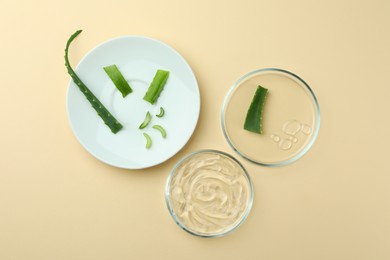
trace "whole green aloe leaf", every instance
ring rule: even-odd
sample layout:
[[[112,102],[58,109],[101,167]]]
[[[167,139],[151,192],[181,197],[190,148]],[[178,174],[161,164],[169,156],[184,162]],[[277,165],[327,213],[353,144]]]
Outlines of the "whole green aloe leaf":
[[[70,75],[74,82],[78,87],[104,122],[110,129],[114,133],[116,133],[122,129],[123,127],[119,122],[105,107],[98,99],[81,80],[74,71],[71,66],[69,61],[68,54],[69,47],[72,42],[83,30],[78,30],[68,39],[65,50],[65,65],[67,69],[69,75]]]

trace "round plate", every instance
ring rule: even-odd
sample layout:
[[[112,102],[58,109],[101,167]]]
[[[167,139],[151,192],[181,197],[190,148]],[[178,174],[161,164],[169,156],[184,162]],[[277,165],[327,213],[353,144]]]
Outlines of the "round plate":
[[[198,120],[200,108],[200,97],[198,85],[193,72],[183,57],[171,47],[157,40],[139,36],[123,36],[103,43],[92,50],[84,57],[75,70],[77,75],[124,127],[117,134],[113,134],[96,112],[74,82],[70,79],[67,95],[67,112],[71,127],[77,139],[88,152],[98,159],[112,166],[129,169],[138,169],[150,167],[161,163],[167,160],[177,153],[187,142],[195,129]],[[143,98],[158,69],[167,70],[171,73],[157,102],[153,105],[147,102]],[[115,64],[134,90],[124,98],[107,75],[102,67]],[[151,112],[152,120],[145,129],[139,129],[139,125],[143,122],[147,111]],[[168,136],[164,139],[159,131],[151,127],[156,124],[164,127]],[[152,138],[152,145],[150,149],[145,149],[146,140],[143,133],[147,133]],[[160,107],[164,107],[165,115],[161,118],[154,116],[160,112]]]
[[[235,151],[246,159],[254,163],[266,166],[276,166],[285,165],[294,162],[305,154],[313,144],[319,131],[320,123],[320,112],[318,102],[311,88],[298,76],[290,72],[279,69],[270,68],[268,69],[262,69],[251,72],[241,78],[233,85],[225,98],[222,108],[222,112],[221,119],[223,132],[228,142]],[[255,92],[258,85],[268,89],[268,93],[263,110],[262,117],[263,133],[261,134],[250,132],[244,129],[244,123],[248,109],[252,101]]]

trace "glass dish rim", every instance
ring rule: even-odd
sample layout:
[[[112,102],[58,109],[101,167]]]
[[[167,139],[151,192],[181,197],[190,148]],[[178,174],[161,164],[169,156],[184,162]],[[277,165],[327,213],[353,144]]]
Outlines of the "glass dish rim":
[[[243,165],[235,158],[231,155],[225,152],[213,149],[202,149],[190,153],[181,158],[174,166],[171,170],[167,179],[164,192],[166,204],[169,212],[175,223],[182,229],[192,235],[205,238],[211,238],[225,236],[236,230],[246,219],[250,212],[253,204],[254,195],[254,191],[252,182],[250,177],[247,171]],[[239,165],[243,171],[245,177],[249,185],[250,191],[250,195],[247,208],[240,221],[234,226],[226,231],[222,233],[208,235],[204,234],[197,233],[191,230],[187,229],[185,225],[181,223],[174,213],[169,198],[170,194],[169,190],[173,174],[174,174],[177,169],[184,161],[193,156],[202,153],[212,153],[221,154],[231,159]]]
[[[271,167],[275,167],[287,165],[292,163],[298,160],[307,153],[314,143],[318,135],[320,127],[321,116],[320,115],[320,109],[319,105],[318,100],[314,92],[311,88],[302,78],[295,74],[289,71],[283,69],[275,68],[264,68],[251,71],[238,79],[230,88],[225,97],[223,101],[221,112],[221,125],[223,132],[225,138],[232,149],[243,158],[255,164],[263,166]],[[287,160],[274,163],[267,163],[252,159],[248,157],[244,154],[235,146],[234,146],[227,133],[224,122],[225,122],[225,110],[227,106],[231,96],[234,91],[242,81],[253,75],[262,72],[274,72],[283,73],[288,75],[294,78],[303,84],[309,92],[313,100],[314,105],[316,109],[316,117],[317,121],[315,126],[315,130],[309,142],[301,151],[291,158]]]

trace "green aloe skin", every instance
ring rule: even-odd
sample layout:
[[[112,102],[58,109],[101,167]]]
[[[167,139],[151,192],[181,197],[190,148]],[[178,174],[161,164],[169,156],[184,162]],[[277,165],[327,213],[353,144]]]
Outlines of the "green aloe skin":
[[[164,108],[162,107],[160,107],[160,111],[159,114],[155,115],[160,118],[164,116],[165,112]]]
[[[149,111],[148,111],[146,115],[144,120],[139,127],[139,129],[143,129],[144,128],[148,125],[151,120],[151,115]]]
[[[149,87],[143,99],[147,101],[152,104],[154,104],[158,99],[162,91],[169,76],[169,71],[161,70],[157,70],[152,82]]]
[[[72,34],[67,42],[65,50],[65,65],[67,69],[68,73],[71,77],[80,90],[84,95],[98,114],[113,133],[119,132],[123,127],[121,124],[106,108],[98,99],[81,80],[74,71],[71,66],[69,61],[68,54],[69,47],[72,42],[83,30],[79,30]]]
[[[151,137],[146,133],[143,133],[144,136],[146,140],[145,148],[148,149],[151,147],[152,143]]]
[[[164,128],[160,125],[154,125],[151,127],[159,131],[160,132],[162,137],[165,138],[166,138],[166,132]]]
[[[133,91],[131,87],[124,77],[115,64],[113,65],[112,65],[104,67],[104,69],[107,74],[110,78],[116,87],[121,93],[123,97],[123,98]]]
[[[259,85],[257,88],[249,108],[246,117],[244,125],[244,129],[254,133],[263,134],[262,115],[266,98],[267,97],[268,89],[264,88],[263,87]]]

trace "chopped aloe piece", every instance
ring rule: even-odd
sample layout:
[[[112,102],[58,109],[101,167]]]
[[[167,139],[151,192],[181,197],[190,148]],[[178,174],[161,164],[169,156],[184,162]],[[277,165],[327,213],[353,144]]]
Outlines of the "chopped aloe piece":
[[[146,146],[145,144],[146,149],[149,149],[151,147],[152,143],[151,137],[146,133],[143,133],[144,136],[146,140]]]
[[[165,137],[166,139],[166,132],[164,128],[160,125],[154,125],[151,127],[159,131],[164,139]]]
[[[165,112],[166,111],[162,108],[164,107],[160,107],[160,111],[159,114],[155,115],[160,118],[164,116]]]
[[[244,129],[255,133],[259,133],[259,134],[263,133],[262,119],[262,115],[265,102],[268,90],[259,85],[257,88],[247,113],[244,125]]]
[[[143,129],[144,128],[148,125],[151,120],[151,114],[148,112],[150,111],[148,111],[143,122],[142,123],[139,127],[139,129]]]
[[[90,103],[97,113],[102,119],[104,122],[110,129],[114,133],[116,133],[122,129],[123,127],[119,122],[106,108],[99,100],[81,80],[76,74],[72,68],[69,61],[68,55],[69,47],[72,42],[83,30],[78,30],[68,39],[65,50],[65,65],[67,69],[69,75],[70,75],[74,82]]]
[[[161,70],[157,70],[152,82],[149,87],[143,99],[147,101],[152,104],[154,104],[157,100],[159,98],[160,94],[164,88],[164,87],[169,75],[169,71]]]
[[[123,76],[115,64],[113,65],[112,65],[104,67],[104,69],[107,74],[110,78],[116,87],[122,94],[123,97],[125,97],[130,93],[132,92],[132,89],[129,84]]]

